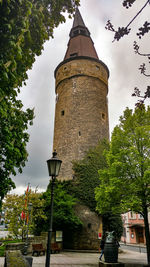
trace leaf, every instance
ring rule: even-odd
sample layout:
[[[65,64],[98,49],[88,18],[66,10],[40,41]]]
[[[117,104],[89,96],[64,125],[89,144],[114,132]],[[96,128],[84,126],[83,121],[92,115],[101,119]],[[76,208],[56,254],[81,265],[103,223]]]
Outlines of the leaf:
[[[9,61],[5,63],[4,66],[6,68],[8,68],[10,66],[11,62],[12,61]]]

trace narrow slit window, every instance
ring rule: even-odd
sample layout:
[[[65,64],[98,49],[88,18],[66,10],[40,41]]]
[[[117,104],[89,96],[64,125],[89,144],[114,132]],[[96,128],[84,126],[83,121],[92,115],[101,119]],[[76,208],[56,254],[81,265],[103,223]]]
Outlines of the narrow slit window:
[[[64,116],[65,112],[63,109],[61,112],[61,116]]]
[[[105,120],[105,113],[102,113],[102,119]]]
[[[80,30],[80,33],[84,35],[86,34],[86,31],[84,30]]]
[[[88,228],[91,229],[91,225],[92,227],[91,223],[88,223]]]
[[[78,53],[74,53],[70,54],[70,57],[74,57],[78,56]]]

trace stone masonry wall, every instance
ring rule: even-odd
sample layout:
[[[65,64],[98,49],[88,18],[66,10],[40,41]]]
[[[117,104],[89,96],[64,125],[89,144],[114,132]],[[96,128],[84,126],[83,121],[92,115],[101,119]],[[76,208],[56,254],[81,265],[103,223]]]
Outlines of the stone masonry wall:
[[[99,245],[100,241],[98,238],[98,231],[100,224],[100,218],[96,213],[91,211],[88,207],[84,205],[78,204],[77,206],[76,204],[75,211],[76,215],[80,218],[83,223],[82,230],[79,232],[75,232],[74,234],[73,243],[74,249],[97,250],[98,252],[99,248]]]
[[[105,66],[100,62],[88,59],[82,59],[80,60],[72,60],[62,65],[57,69],[56,76],[56,87],[57,101],[55,115],[54,143],[53,148],[56,149],[59,158],[63,161],[61,168],[60,173],[58,178],[62,180],[73,179],[72,165],[72,161],[82,159],[85,153],[90,147],[94,147],[98,142],[100,140],[104,138],[109,138],[108,108],[107,102],[108,84],[107,86],[108,72]]]

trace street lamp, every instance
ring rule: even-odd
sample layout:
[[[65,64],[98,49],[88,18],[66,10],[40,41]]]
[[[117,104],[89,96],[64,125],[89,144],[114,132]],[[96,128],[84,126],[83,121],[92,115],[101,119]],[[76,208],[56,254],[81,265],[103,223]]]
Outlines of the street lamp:
[[[48,234],[47,249],[46,258],[46,262],[45,267],[49,267],[50,266],[50,262],[51,246],[52,229],[53,215],[53,207],[54,191],[55,179],[59,174],[60,168],[62,161],[57,158],[57,155],[56,150],[55,150],[51,159],[47,160],[47,162],[49,174],[52,178],[51,189],[51,197],[50,214],[50,218]]]

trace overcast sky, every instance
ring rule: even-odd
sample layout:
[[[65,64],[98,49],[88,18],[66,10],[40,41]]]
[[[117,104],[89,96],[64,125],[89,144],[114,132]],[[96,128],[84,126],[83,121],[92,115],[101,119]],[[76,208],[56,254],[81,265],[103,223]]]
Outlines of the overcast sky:
[[[137,40],[140,45],[143,52],[148,52],[150,40],[146,35],[141,41],[136,37],[135,30],[141,26],[148,18],[150,5],[145,9],[139,17],[132,25],[132,30],[130,34],[119,41],[112,42],[113,38],[113,33],[104,29],[108,19],[111,20],[114,26],[126,26],[130,20],[142,6],[146,1],[136,0],[137,4],[128,10],[122,7],[122,0],[81,0],[81,5],[79,9],[85,23],[89,30],[97,52],[99,59],[103,61],[108,67],[110,72],[108,101],[109,109],[110,136],[114,127],[118,122],[119,118],[126,107],[134,108],[136,98],[131,97],[134,87],[137,86],[143,91],[148,84],[148,78],[141,76],[138,69],[140,64],[144,62],[144,59],[134,53],[133,48],[133,41]],[[50,158],[52,154],[55,105],[55,86],[54,71],[57,66],[63,59],[67,48],[67,44],[69,40],[69,33],[74,21],[66,17],[66,23],[59,26],[54,32],[54,38],[45,43],[43,52],[41,56],[37,57],[32,69],[28,73],[29,78],[26,86],[22,88],[20,96],[24,104],[25,108],[35,108],[35,117],[33,126],[29,127],[30,139],[27,148],[29,155],[28,160],[22,174],[18,174],[14,179],[17,188],[10,193],[23,193],[29,182],[33,190],[37,185],[40,190],[45,190],[48,184],[49,180],[46,160]]]

